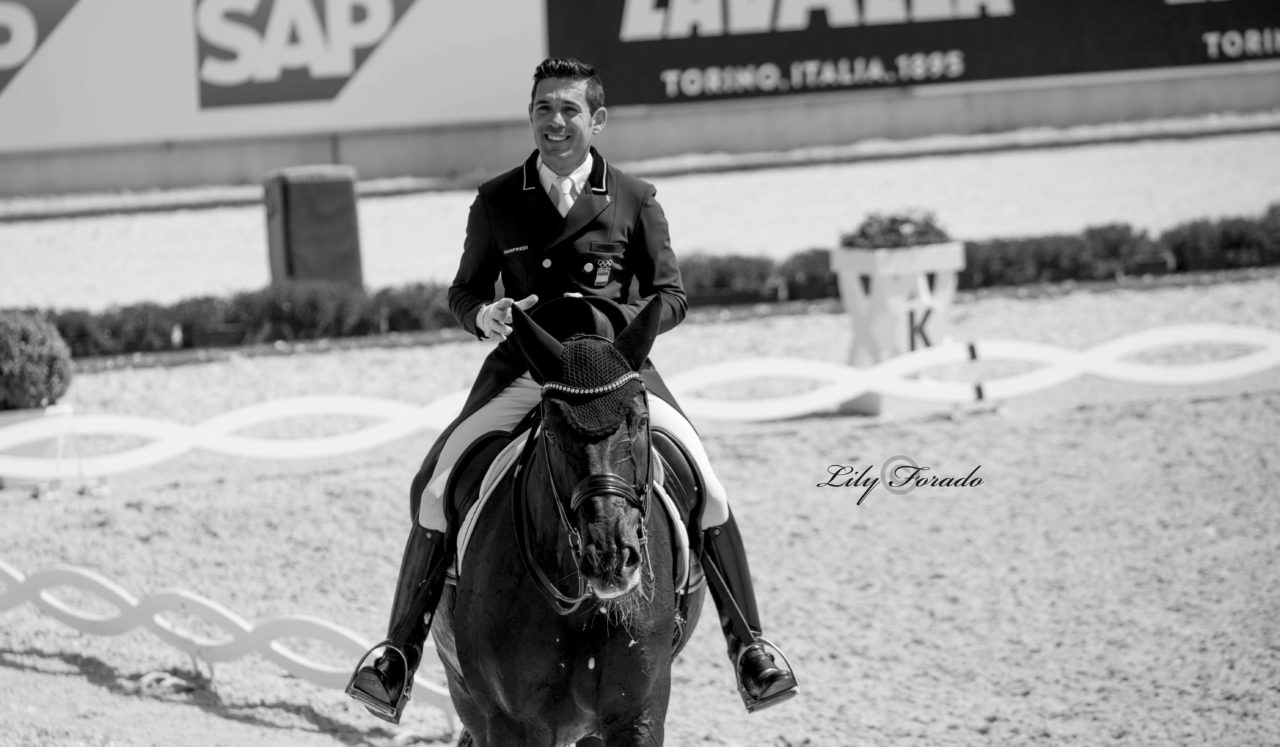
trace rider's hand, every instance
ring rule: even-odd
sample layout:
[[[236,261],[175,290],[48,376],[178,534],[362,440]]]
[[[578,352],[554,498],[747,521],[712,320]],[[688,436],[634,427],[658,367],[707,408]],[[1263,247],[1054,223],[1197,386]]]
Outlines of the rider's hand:
[[[532,294],[519,301],[506,297],[481,307],[476,318],[477,328],[486,340],[496,338],[503,341],[512,331],[510,325],[512,321],[511,307],[516,306],[526,311],[539,301],[536,295]]]

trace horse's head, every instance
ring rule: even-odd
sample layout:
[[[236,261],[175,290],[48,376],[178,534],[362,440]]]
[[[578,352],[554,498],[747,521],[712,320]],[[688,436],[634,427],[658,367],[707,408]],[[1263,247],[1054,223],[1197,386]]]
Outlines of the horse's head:
[[[590,334],[574,334],[561,342],[516,308],[513,326],[516,342],[527,358],[534,377],[543,384],[542,446],[552,495],[568,528],[580,576],[594,595],[605,600],[623,596],[640,585],[650,476],[650,447],[647,400],[639,372],[656,336],[661,315],[661,304],[651,303],[613,340]]]

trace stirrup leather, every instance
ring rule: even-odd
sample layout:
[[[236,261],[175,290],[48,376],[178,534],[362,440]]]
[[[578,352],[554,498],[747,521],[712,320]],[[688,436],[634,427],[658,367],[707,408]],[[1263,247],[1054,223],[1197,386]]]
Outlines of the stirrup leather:
[[[408,658],[405,652],[388,639],[376,644],[364,653],[352,674],[345,689],[346,694],[366,707],[368,711],[379,718],[397,725],[411,696],[414,674],[410,671]],[[372,654],[380,649],[384,649],[384,654],[393,653],[401,659],[406,673],[405,681],[398,699],[394,704],[387,703],[356,687],[356,680]]]
[[[756,637],[752,642],[742,645],[734,662],[734,671],[740,696],[748,713],[753,713],[785,701],[798,694],[798,681],[795,676],[794,671],[789,660],[781,649],[763,637]],[[753,697],[747,690],[743,683],[742,672],[742,658],[750,647],[757,644],[762,644],[767,651],[782,659],[789,674],[795,684],[789,688],[766,698],[758,699]]]

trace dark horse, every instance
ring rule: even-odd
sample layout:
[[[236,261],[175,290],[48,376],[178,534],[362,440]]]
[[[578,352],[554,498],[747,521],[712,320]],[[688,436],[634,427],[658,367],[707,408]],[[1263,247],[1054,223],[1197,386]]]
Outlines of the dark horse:
[[[504,478],[484,505],[459,564],[457,587],[445,590],[433,630],[456,710],[466,729],[459,745],[663,745],[672,660],[693,630],[705,587],[679,566],[680,527],[669,518],[654,483],[656,473],[692,478],[665,436],[650,429],[646,392],[639,372],[657,333],[660,304],[650,304],[614,339],[578,334],[559,341],[517,308],[514,312],[515,339],[543,390],[538,420],[515,470]],[[667,458],[655,457],[654,445],[662,446]]]

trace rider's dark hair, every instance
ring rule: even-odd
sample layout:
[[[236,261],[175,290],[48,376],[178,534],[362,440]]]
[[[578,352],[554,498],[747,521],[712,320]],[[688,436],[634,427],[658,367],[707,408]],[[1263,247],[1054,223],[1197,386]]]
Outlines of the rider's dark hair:
[[[586,81],[586,100],[591,113],[604,106],[605,102],[603,83],[595,67],[574,58],[555,57],[546,59],[538,65],[533,75],[533,88],[531,92],[531,103],[536,95],[537,86],[542,80],[554,78],[575,81]]]

